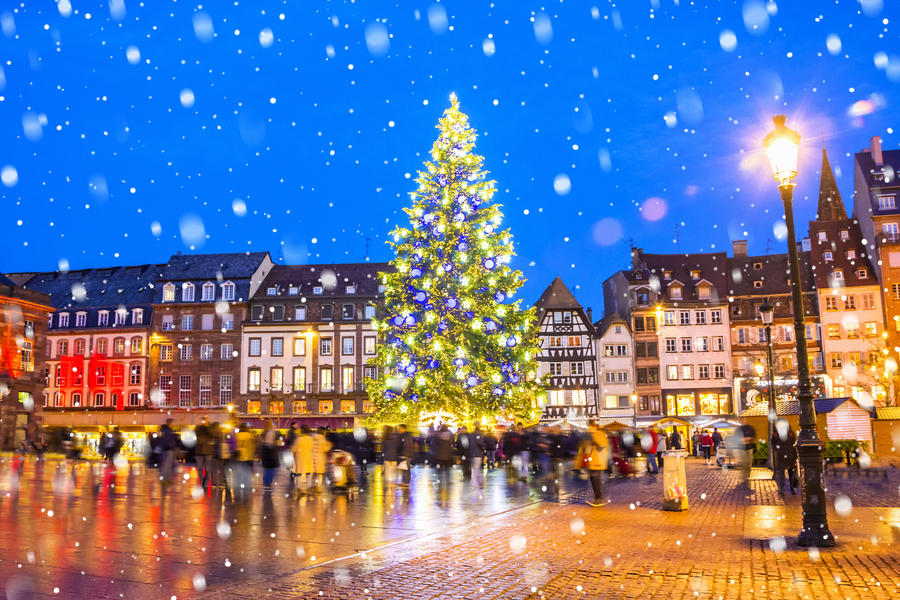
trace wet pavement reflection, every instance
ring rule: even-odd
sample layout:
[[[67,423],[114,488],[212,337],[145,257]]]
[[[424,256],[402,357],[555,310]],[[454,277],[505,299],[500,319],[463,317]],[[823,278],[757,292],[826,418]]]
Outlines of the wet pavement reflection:
[[[195,470],[181,464],[177,481],[166,489],[159,480],[157,471],[137,462],[118,469],[105,463],[27,460],[21,469],[8,460],[0,464],[0,580],[7,597],[150,598],[193,597],[204,590],[296,571],[391,544],[459,528],[463,530],[508,511],[541,511],[541,502],[560,499],[539,484],[508,481],[504,469],[488,472],[483,488],[464,480],[456,468],[445,486],[432,468],[415,467],[409,487],[383,486],[380,467],[373,468],[354,494],[324,492],[320,495],[298,496],[290,489],[286,471],[278,475],[272,494],[262,492],[261,472],[254,472],[254,488],[243,500],[234,498],[222,488],[198,488]],[[567,475],[560,496],[564,500],[581,492],[587,484]]]

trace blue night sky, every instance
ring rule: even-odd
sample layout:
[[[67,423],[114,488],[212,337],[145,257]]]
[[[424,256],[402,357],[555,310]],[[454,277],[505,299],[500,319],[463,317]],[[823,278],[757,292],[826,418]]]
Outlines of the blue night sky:
[[[849,212],[852,208],[852,156],[878,134],[887,150],[898,147],[900,60],[896,15],[882,0],[810,2],[628,0],[619,2],[318,2],[121,0],[0,3],[0,201],[3,207],[0,272],[163,262],[175,251],[226,252],[264,249],[289,263],[365,260],[389,260],[386,234],[403,215],[415,174],[436,136],[435,124],[454,90],[475,129],[517,244],[516,266],[529,278],[523,294],[531,302],[557,273],[599,318],[602,280],[628,263],[630,241],[650,252],[730,250],[730,240],[747,236],[751,254],[785,250],[780,204],[759,146],[774,113],[785,112],[806,141],[797,194],[798,233],[814,215],[821,147],[826,146]]]

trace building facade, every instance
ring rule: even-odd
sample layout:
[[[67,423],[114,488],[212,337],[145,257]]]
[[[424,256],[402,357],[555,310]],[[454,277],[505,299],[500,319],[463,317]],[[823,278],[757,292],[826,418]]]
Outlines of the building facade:
[[[773,323],[771,327],[775,393],[777,400],[795,396],[798,390],[796,346],[788,255],[784,253],[759,256],[746,256],[746,240],[734,241],[734,256],[728,260],[730,320],[732,352],[733,393],[740,413],[760,402],[768,403],[769,383],[766,331],[760,316],[760,307],[767,302],[773,307]],[[827,382],[822,353],[817,294],[811,268],[810,251],[800,248],[800,260],[803,307],[811,378],[816,396],[825,396],[830,387]]]
[[[132,424],[131,411],[141,410],[149,405],[147,374],[153,291],[153,285],[161,270],[162,265],[139,265],[67,271],[38,273],[28,279],[26,287],[48,294],[55,309],[49,321],[46,366],[44,372],[46,383],[43,399],[46,426],[59,428],[82,425]]]
[[[540,351],[537,357],[538,379],[547,377],[546,395],[540,418],[541,422],[548,423],[564,420],[576,423],[583,423],[598,416],[597,360],[594,341],[595,331],[590,318],[590,309],[584,310],[558,276],[545,290],[535,305],[539,328]]]
[[[39,443],[43,417],[42,402],[44,386],[44,368],[47,325],[53,309],[48,295],[24,288],[8,277],[0,275],[0,450],[11,450],[31,442]]]
[[[896,364],[900,364],[900,207],[897,202],[900,198],[900,150],[883,151],[879,136],[871,138],[870,147],[856,154],[854,158],[854,206],[853,215],[858,222],[863,237],[868,243],[871,265],[879,284],[885,320],[884,348]],[[897,373],[884,377],[886,397],[878,403],[896,405],[897,383]]]
[[[834,397],[851,396],[860,401],[869,403],[884,398],[885,391],[882,383],[884,339],[884,316],[881,291],[869,254],[872,247],[864,240],[858,219],[848,218],[827,157],[823,151],[817,219],[809,224],[811,247],[810,257],[818,295],[825,369],[831,381],[830,395]]]
[[[251,298],[249,317],[242,323],[240,400],[237,411],[243,416],[255,419],[287,419],[312,426],[346,427],[373,410],[365,391],[365,379],[378,376],[374,363],[378,339],[372,323],[383,300],[383,285],[378,274],[391,268],[385,263],[350,264],[275,266]]]
[[[599,415],[602,421],[615,420],[626,424],[631,423],[635,417],[635,403],[637,399],[634,374],[635,362],[633,337],[628,320],[616,313],[605,317],[594,326],[597,333],[596,344],[596,353],[598,360],[598,374],[600,390],[600,406]]]
[[[173,255],[155,284],[150,352],[150,397],[152,405],[168,414],[195,412],[209,415],[217,419],[224,419],[233,408],[240,385],[241,324],[249,318],[249,302],[274,266],[267,252],[238,254]]]

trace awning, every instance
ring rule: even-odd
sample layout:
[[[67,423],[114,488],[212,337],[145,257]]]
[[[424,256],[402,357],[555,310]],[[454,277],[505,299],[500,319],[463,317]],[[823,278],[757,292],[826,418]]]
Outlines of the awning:
[[[673,417],[665,417],[653,423],[651,427],[667,428],[673,426],[692,427],[695,425],[689,421],[684,420]]]

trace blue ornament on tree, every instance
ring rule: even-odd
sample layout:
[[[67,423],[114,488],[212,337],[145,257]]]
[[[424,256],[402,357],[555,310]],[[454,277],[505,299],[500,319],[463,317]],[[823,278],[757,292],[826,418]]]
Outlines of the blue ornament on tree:
[[[496,266],[496,259],[492,257],[491,257],[484,259],[483,264],[484,268],[488,270],[493,270]]]
[[[464,252],[468,250],[468,244],[464,239],[457,244],[457,250],[461,252]]]
[[[413,277],[420,277],[423,273],[422,269],[417,266],[413,267],[410,271],[410,275]]]
[[[515,336],[509,336],[506,341],[506,345],[509,347],[515,347],[517,344],[517,340]]]
[[[492,319],[488,318],[483,319],[485,331],[489,333],[493,333],[497,331],[498,327],[497,322]]]
[[[446,300],[446,304],[449,309],[456,309],[459,305],[459,301],[455,298],[451,297]]]
[[[394,326],[402,326],[404,323],[404,317],[398,315],[398,316],[393,317],[391,321]]]
[[[449,182],[448,178],[444,175],[443,174],[439,174],[436,178],[436,182],[442,187],[446,187],[447,186]]]
[[[439,361],[436,361],[438,360],[432,358],[428,360],[427,364],[427,368],[431,369],[435,369],[439,368]]]
[[[471,375],[466,378],[465,383],[467,387],[473,387],[477,385],[478,381],[477,377],[473,375]]]
[[[404,324],[410,327],[414,326],[417,322],[416,316],[412,315],[408,315],[405,319]]]
[[[505,393],[502,387],[497,386],[493,388],[493,394],[496,395],[501,396]]]
[[[421,290],[415,293],[413,298],[416,302],[420,303],[424,303],[427,301],[428,297],[427,293]]]
[[[494,296],[495,300],[502,303],[506,298],[505,294],[503,292],[499,291],[494,294]]]
[[[447,324],[445,322],[441,321],[438,325],[438,331],[442,333],[446,331],[448,328]]]

